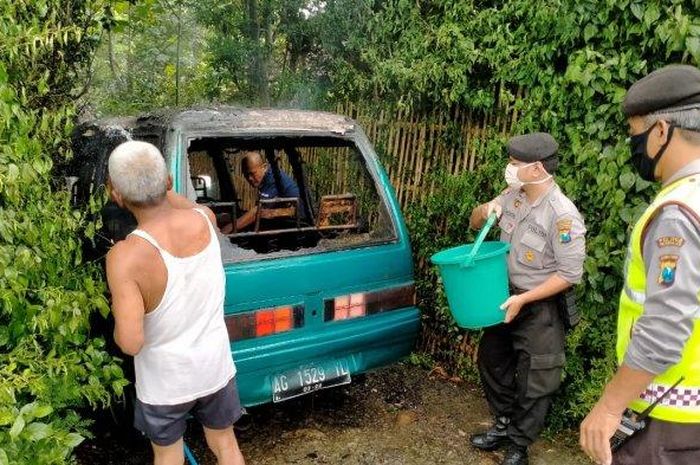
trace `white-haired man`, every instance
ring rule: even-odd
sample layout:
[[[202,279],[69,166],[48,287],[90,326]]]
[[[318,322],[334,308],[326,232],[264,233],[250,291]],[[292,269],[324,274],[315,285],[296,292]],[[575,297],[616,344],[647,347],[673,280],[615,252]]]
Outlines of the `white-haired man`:
[[[111,153],[108,164],[110,195],[118,205],[131,211],[137,220],[137,229],[113,247],[107,256],[107,277],[112,297],[112,307],[115,320],[114,339],[124,353],[134,356],[137,396],[134,425],[151,440],[155,465],[182,465],[184,461],[183,440],[187,417],[191,414],[203,425],[207,442],[221,465],[243,465],[244,461],[233,432],[233,425],[242,412],[235,382],[235,367],[231,356],[228,336],[223,317],[225,279],[213,213],[207,209],[179,208],[189,204],[167,192],[170,181],[164,159],[156,147],[145,142],[129,141],[120,145]]]

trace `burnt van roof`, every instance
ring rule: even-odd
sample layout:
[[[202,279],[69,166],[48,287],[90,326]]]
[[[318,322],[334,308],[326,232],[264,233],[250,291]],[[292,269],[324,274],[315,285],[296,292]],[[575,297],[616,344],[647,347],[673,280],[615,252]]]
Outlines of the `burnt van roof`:
[[[179,128],[187,132],[222,132],[245,129],[265,131],[302,132],[325,133],[339,135],[344,135],[355,131],[355,123],[351,118],[327,112],[299,110],[265,109],[250,109],[222,106],[210,106],[179,110],[165,109],[134,117],[120,117],[106,118],[86,123],[86,125],[105,128],[112,127],[127,129],[146,129],[150,127],[154,129]]]

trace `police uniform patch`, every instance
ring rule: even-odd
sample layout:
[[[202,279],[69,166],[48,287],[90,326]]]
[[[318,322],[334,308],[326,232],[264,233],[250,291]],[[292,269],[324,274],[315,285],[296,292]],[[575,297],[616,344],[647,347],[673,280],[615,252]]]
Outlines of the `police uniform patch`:
[[[659,258],[660,275],[657,280],[658,284],[662,284],[668,286],[674,284],[677,267],[677,263],[680,257],[676,255],[664,255]]]
[[[681,237],[677,236],[665,236],[657,239],[657,244],[659,248],[670,247],[677,247],[679,248],[683,246],[685,239]]]
[[[525,254],[525,258],[527,262],[531,262],[534,260],[535,256],[533,251],[532,250],[528,250]]]
[[[559,235],[559,239],[560,243],[565,244],[570,243],[572,239],[571,236],[571,230],[573,221],[569,219],[565,220],[561,220],[556,222]]]
[[[522,203],[520,199],[515,199],[514,204],[513,204],[515,209],[518,209],[521,205]]]

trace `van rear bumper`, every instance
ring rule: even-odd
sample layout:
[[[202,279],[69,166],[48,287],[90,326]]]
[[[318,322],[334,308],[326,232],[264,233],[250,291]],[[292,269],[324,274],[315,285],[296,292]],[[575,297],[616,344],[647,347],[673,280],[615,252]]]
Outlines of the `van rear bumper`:
[[[392,363],[410,354],[414,347],[420,326],[420,314],[418,308],[411,307],[406,309],[393,311],[354,320],[326,323],[322,329],[316,328],[312,331],[293,332],[269,338],[269,342],[251,341],[233,347],[234,357],[237,369],[237,382],[242,404],[246,407],[272,402],[272,380],[275,375],[297,368],[302,365],[317,362],[342,359],[348,363],[351,376]]]

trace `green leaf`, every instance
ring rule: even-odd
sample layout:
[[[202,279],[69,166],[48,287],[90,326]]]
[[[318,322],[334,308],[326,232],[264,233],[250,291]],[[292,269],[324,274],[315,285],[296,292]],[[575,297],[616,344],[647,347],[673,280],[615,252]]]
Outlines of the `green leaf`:
[[[68,441],[67,442],[67,446],[71,448],[75,448],[76,447],[81,443],[83,442],[84,438],[84,437],[76,433],[69,433],[67,436]]]
[[[700,37],[690,37],[686,39],[686,47],[688,51],[692,56],[696,64],[700,65]]]
[[[650,2],[649,2],[646,9],[644,16],[644,22],[647,27],[652,27],[659,18],[661,14],[657,6]]]
[[[15,164],[9,164],[7,167],[7,180],[11,182],[15,181],[19,175],[20,171],[18,166]]]
[[[0,426],[3,426],[11,424],[14,420],[15,416],[11,410],[7,409],[3,409],[1,410],[0,411]]]
[[[51,426],[47,424],[39,422],[33,422],[25,428],[25,434],[28,440],[35,442],[47,437],[51,434],[52,430]]]
[[[0,448],[0,465],[9,465],[9,461],[8,456],[4,449]]]
[[[34,417],[37,418],[41,418],[45,417],[53,412],[53,408],[49,405],[38,405],[34,411]]]
[[[628,173],[623,173],[619,178],[620,184],[623,189],[627,190],[634,186],[637,178],[636,175],[630,172],[626,172]]]
[[[18,435],[22,432],[25,426],[25,421],[23,417],[24,416],[19,415],[15,420],[15,421],[9,432],[9,434],[12,439],[16,439]]]
[[[20,415],[26,417],[31,417],[25,419],[30,420],[34,415],[34,411],[36,407],[37,404],[34,402],[26,404],[20,409]]]
[[[598,29],[594,24],[590,23],[584,28],[584,40],[585,42],[589,42],[591,38],[595,36],[598,31]]]
[[[633,3],[631,6],[631,11],[635,18],[641,21],[643,19],[644,15],[644,8],[641,3]]]

